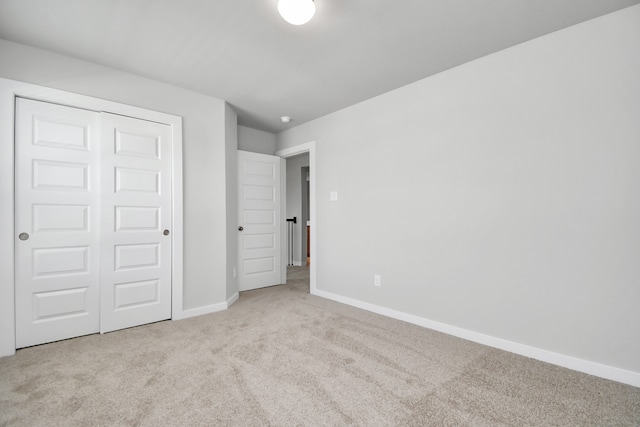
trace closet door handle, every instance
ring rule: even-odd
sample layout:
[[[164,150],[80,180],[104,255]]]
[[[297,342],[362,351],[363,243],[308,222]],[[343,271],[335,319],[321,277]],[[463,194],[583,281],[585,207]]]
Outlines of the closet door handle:
[[[170,231],[167,229],[166,228],[163,232],[163,236],[164,235],[166,236],[170,234]]]
[[[243,231],[244,230],[243,226],[239,226],[238,229],[239,231]]]
[[[25,241],[29,239],[29,237],[30,237],[28,233],[20,233],[18,237],[20,240]]]

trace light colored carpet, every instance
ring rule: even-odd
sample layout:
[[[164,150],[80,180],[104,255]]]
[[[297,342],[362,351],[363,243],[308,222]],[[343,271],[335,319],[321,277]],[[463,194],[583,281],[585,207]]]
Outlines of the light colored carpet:
[[[127,425],[134,426],[228,425],[399,426],[485,426],[567,425],[584,426],[640,426],[640,389],[600,379],[483,346],[309,295],[306,267],[289,269],[291,279],[287,285],[243,293],[238,302],[227,311],[180,321],[158,323],[102,335],[95,335],[19,350],[15,356],[0,359],[0,425],[23,426]]]

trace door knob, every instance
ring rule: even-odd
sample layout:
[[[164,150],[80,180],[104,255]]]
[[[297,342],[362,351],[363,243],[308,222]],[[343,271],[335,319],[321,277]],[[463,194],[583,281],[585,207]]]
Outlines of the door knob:
[[[243,231],[244,230],[243,226],[239,226],[238,229],[239,231]]]
[[[30,236],[29,235],[28,233],[20,233],[18,237],[19,239],[24,241],[28,240]]]
[[[166,228],[163,232],[163,236],[164,235],[166,236],[170,234],[170,231],[167,229]]]

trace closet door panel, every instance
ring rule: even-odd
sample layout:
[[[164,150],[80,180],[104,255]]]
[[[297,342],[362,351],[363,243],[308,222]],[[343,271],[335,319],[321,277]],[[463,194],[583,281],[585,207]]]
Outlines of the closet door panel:
[[[16,103],[15,154],[15,167],[16,199],[15,204],[16,302],[16,348],[24,347],[99,332],[99,164],[98,131],[99,113],[49,103],[17,98]]]
[[[101,118],[102,152],[102,228],[101,243],[102,251],[101,276],[101,331],[105,332],[171,318],[171,134],[171,127],[163,124],[103,113]]]

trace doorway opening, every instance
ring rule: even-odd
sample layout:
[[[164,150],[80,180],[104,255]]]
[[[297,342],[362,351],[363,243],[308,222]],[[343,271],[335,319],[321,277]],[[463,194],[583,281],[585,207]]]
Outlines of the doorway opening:
[[[292,217],[292,212],[299,212],[301,221],[297,221],[297,227],[295,232],[293,249],[294,261],[293,266],[287,267],[286,255],[282,257],[283,261],[282,266],[285,283],[295,283],[295,286],[307,286],[304,282],[308,283],[309,294],[316,294],[316,275],[318,259],[317,255],[316,198],[316,188],[315,183],[316,165],[315,142],[310,142],[278,151],[276,155],[286,160],[286,172],[287,176],[283,192],[283,203],[286,210],[286,218]],[[292,196],[288,195],[291,186]],[[283,236],[283,241],[286,241],[286,236]],[[307,258],[309,258],[309,263],[307,266]],[[302,199],[305,192],[305,200]],[[290,167],[292,172],[290,177]]]
[[[310,235],[309,205],[308,188],[309,153],[305,152],[285,159],[286,168],[285,172],[286,180],[283,190],[286,202],[285,213],[287,224],[287,274],[286,284],[309,293],[309,269],[310,251],[307,247],[309,242],[308,235]]]

